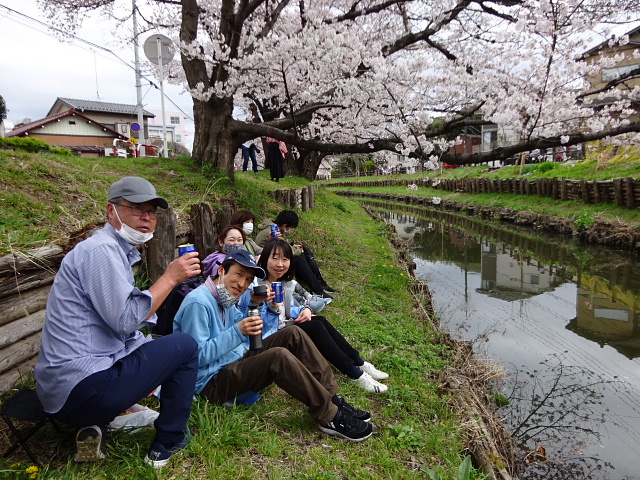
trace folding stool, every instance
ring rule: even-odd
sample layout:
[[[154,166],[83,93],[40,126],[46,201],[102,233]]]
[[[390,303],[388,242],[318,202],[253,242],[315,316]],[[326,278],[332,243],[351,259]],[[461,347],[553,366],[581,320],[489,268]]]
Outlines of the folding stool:
[[[60,428],[51,416],[44,409],[34,389],[24,388],[3,403],[1,411],[1,415],[7,425],[15,438],[15,442],[4,452],[3,458],[6,458],[21,446],[26,452],[35,465],[40,465],[32,451],[27,444],[27,441],[42,427],[48,422],[51,422],[57,432],[61,432]],[[14,423],[15,420],[34,423],[30,428],[21,430]]]

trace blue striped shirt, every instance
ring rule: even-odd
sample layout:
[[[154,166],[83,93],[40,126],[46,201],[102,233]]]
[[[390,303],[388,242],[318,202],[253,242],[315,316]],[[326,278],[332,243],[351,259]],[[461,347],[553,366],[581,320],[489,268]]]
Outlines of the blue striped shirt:
[[[139,251],[119,236],[113,226],[108,224],[89,238],[80,243],[65,256],[58,271],[49,294],[39,356],[35,369],[36,389],[46,411],[54,414],[63,407],[72,389],[83,379],[94,373],[108,369],[119,359],[129,354],[151,338],[142,336],[138,329],[148,324],[144,320],[149,314],[152,304],[151,292],[139,290],[134,284],[134,278],[131,266],[141,260]],[[148,321],[153,323],[158,318],[154,314]]]

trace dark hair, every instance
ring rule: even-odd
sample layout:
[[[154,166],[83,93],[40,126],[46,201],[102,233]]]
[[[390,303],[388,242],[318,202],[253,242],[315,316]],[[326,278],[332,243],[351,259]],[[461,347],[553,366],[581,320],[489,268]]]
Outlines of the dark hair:
[[[230,225],[241,225],[250,220],[250,221],[255,222],[255,216],[250,211],[246,210],[239,210],[234,212],[230,220]]]
[[[235,225],[229,225],[227,226],[221,230],[218,236],[218,245],[223,242],[225,237],[228,235],[229,231],[234,230],[232,229],[238,230],[241,234],[243,239],[243,243],[246,243],[246,234],[243,230],[241,226]],[[221,251],[221,247],[220,246],[219,251]]]
[[[292,248],[288,242],[280,238],[273,238],[266,243],[260,255],[258,262],[258,266],[262,267],[268,275],[267,264],[269,259],[274,252],[281,251],[284,257],[290,259],[290,265],[288,271],[278,280],[285,282],[292,280],[295,275],[294,258]]]
[[[297,214],[293,211],[289,210],[282,210],[278,215],[275,220],[275,224],[279,226],[287,225],[291,228],[297,228],[299,222],[299,218]]]

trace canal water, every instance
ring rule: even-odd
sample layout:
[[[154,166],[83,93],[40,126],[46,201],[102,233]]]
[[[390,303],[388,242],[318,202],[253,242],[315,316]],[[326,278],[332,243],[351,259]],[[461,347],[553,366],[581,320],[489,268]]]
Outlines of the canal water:
[[[384,203],[365,202],[388,223],[394,225],[399,235],[412,245],[417,277],[428,282],[434,306],[445,328],[457,339],[471,341],[477,354],[505,367],[505,378],[496,388],[496,393],[508,398],[509,404],[496,412],[519,445],[524,467],[518,474],[519,479],[580,479],[605,480],[640,479],[640,331],[639,327],[640,281],[639,259],[631,254],[597,246],[585,246],[565,237],[544,237],[534,230],[521,229],[439,211],[411,208],[400,211]]]

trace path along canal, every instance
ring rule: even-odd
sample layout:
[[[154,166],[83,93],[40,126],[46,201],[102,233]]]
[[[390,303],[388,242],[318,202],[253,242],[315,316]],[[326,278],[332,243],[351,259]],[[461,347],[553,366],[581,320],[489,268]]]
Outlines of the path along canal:
[[[616,480],[640,478],[640,327],[640,272],[636,255],[599,246],[583,246],[567,238],[543,236],[531,230],[502,226],[433,210],[412,208],[401,210],[386,203],[363,201],[387,222],[395,226],[398,234],[412,245],[417,277],[428,282],[434,307],[443,325],[457,340],[472,341],[475,353],[505,367],[506,377],[494,392],[508,397],[509,405],[499,409],[497,413],[520,447],[523,467],[517,477],[521,479],[567,479]]]

